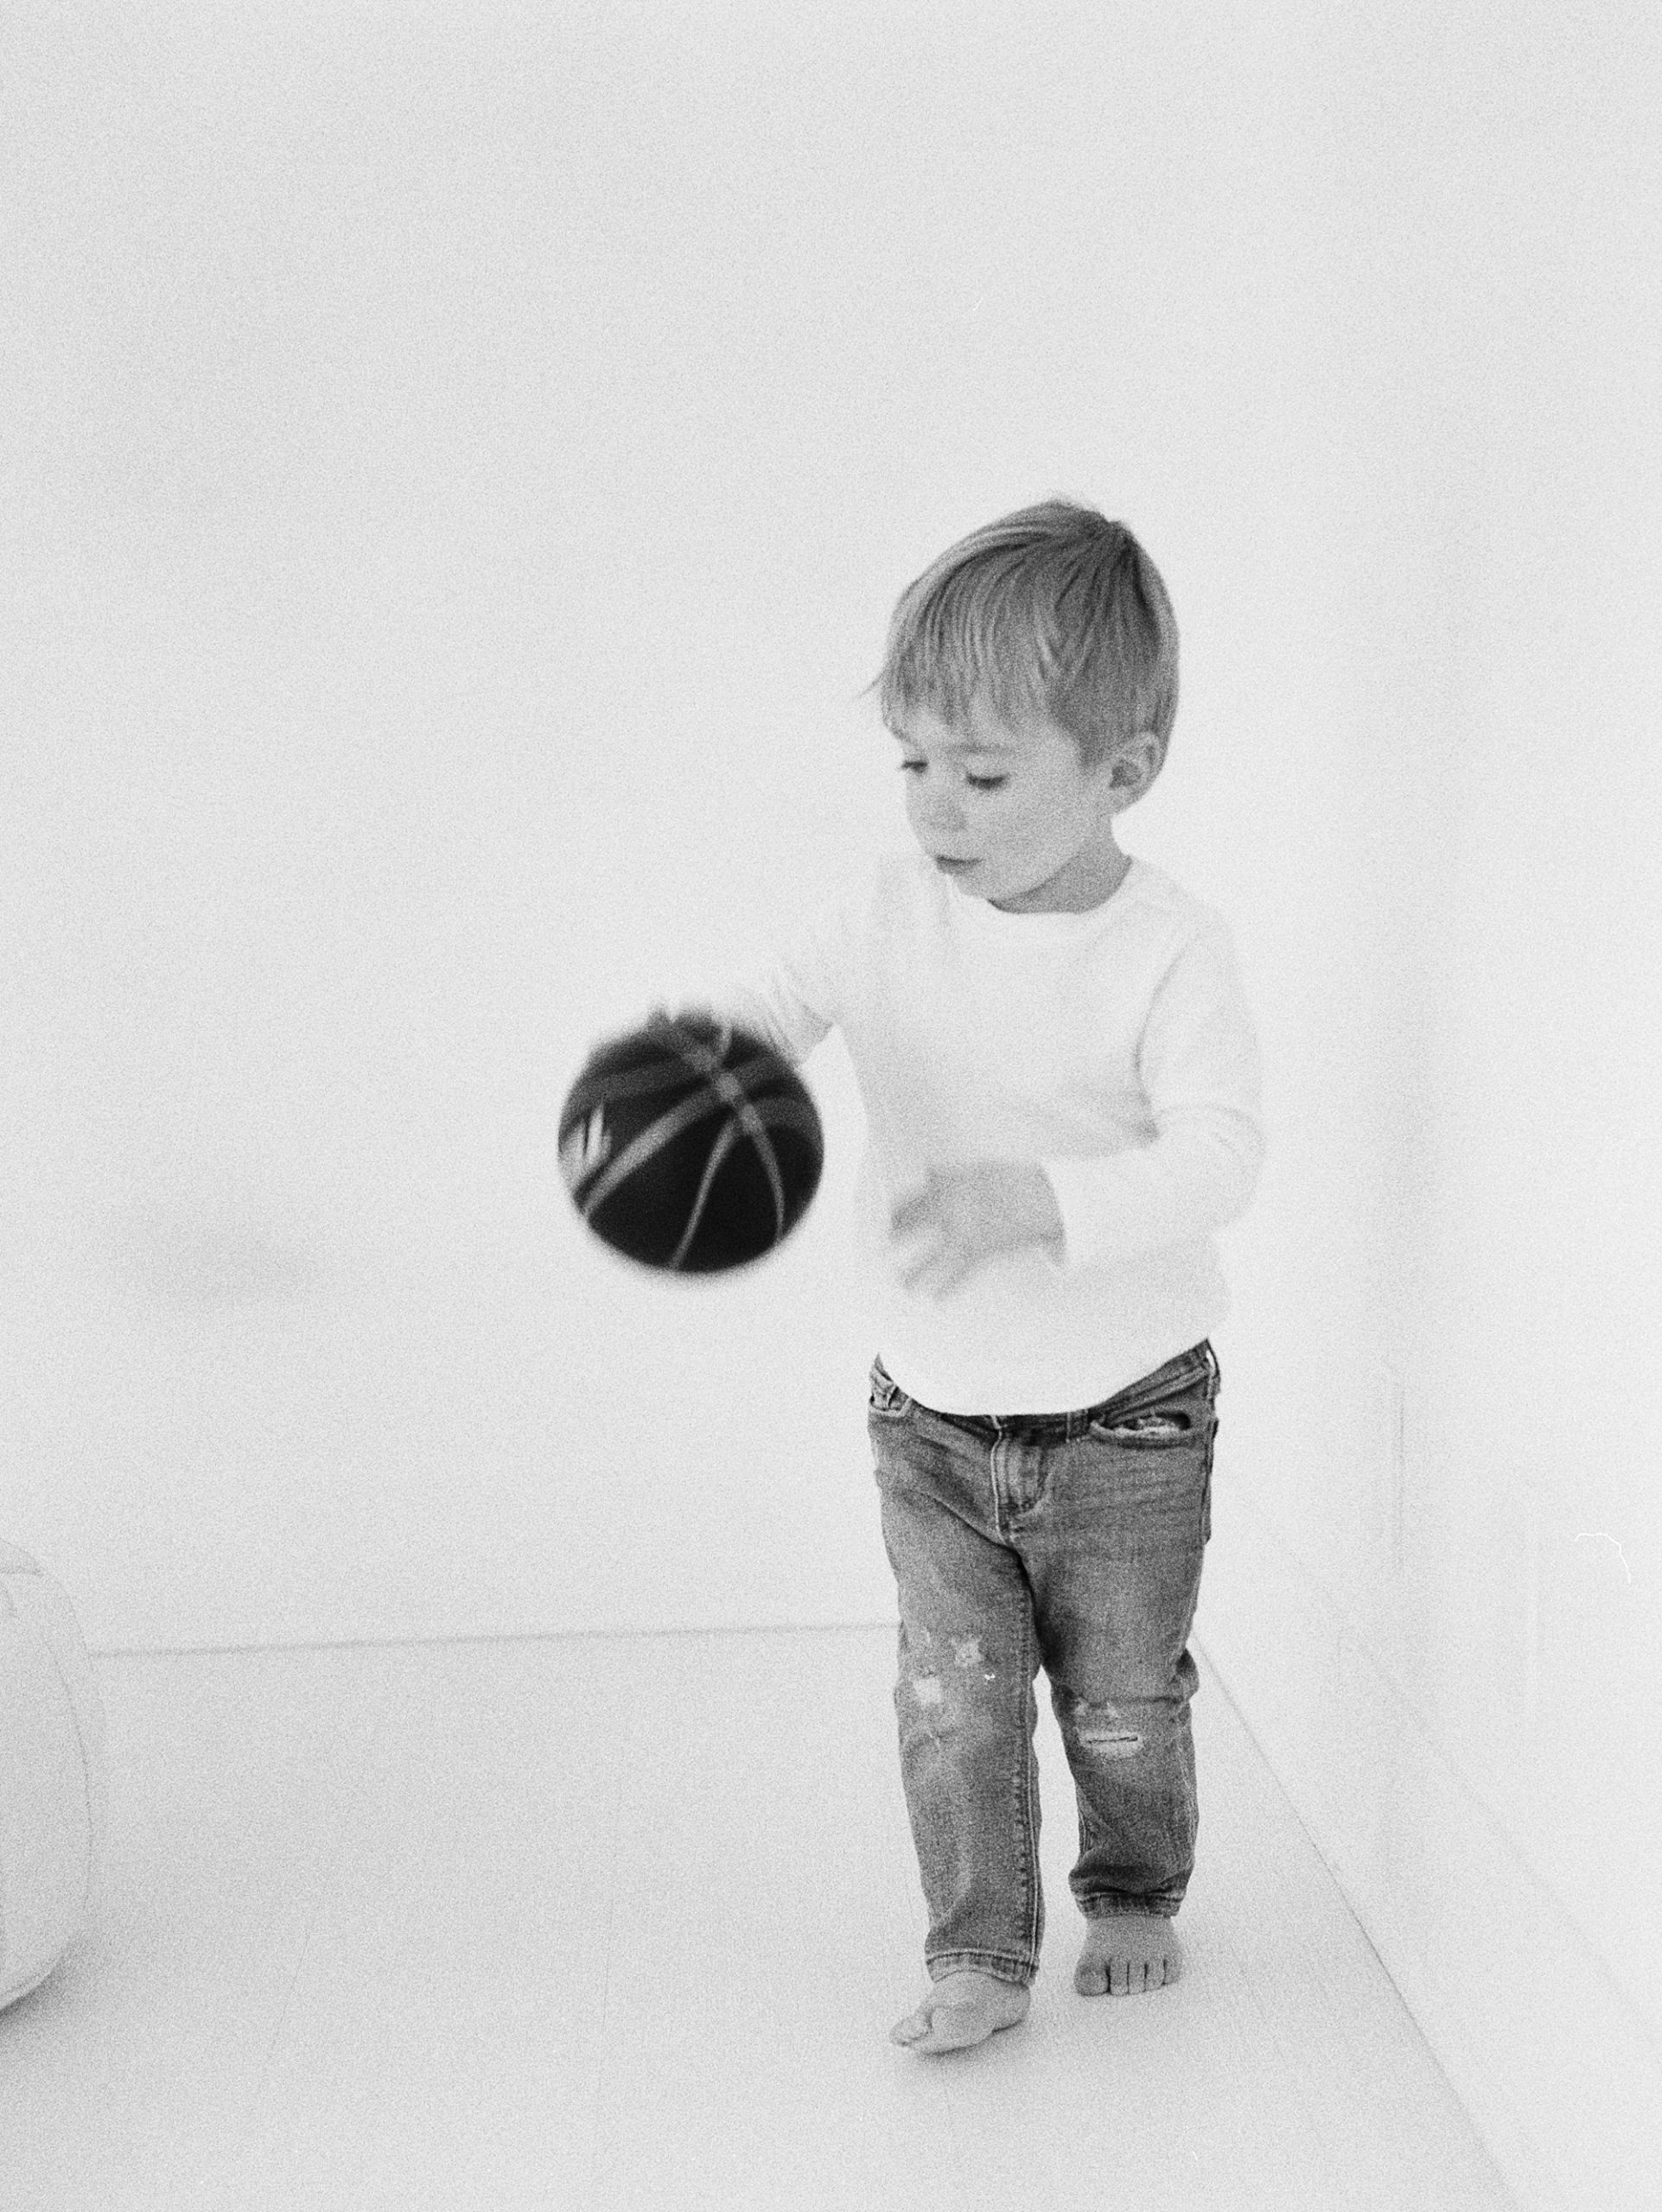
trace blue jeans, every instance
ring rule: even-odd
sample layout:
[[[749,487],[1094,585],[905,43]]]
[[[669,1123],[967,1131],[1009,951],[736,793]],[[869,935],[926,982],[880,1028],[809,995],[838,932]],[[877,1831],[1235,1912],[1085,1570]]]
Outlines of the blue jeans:
[[[1200,1677],[1188,1648],[1207,1539],[1219,1368],[1209,1342],[1202,1342],[1099,1405],[1058,1415],[943,1414],[911,1400],[875,1360],[867,1408],[884,1540],[899,1591],[897,1713],[903,1786],[930,1919],[924,1958],[932,1978],[967,1967],[1025,1986],[1037,1974],[1044,1925],[1034,1682],[1042,1663],[1077,1792],[1080,1849],[1069,1886],[1086,1917],[1127,1911],[1175,1915],[1192,1872],[1199,1815],[1188,1707]]]

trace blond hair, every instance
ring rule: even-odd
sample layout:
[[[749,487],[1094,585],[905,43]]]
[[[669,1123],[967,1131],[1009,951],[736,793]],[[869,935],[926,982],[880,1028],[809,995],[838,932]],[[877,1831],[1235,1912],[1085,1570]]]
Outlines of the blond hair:
[[[943,554],[902,592],[891,619],[883,665],[868,691],[878,690],[882,719],[891,728],[909,709],[922,704],[953,728],[961,724],[973,699],[981,696],[1006,725],[1025,709],[1039,710],[1074,738],[1083,767],[1092,770],[1141,731],[1157,736],[1162,766],[1178,700],[1178,635],[1172,605],[1158,570],[1128,527],[1091,509],[1059,498],[1017,511],[968,535]]]

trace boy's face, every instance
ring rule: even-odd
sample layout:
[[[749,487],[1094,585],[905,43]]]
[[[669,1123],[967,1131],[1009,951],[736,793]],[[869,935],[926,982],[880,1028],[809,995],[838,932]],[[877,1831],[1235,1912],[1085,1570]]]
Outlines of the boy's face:
[[[1101,904],[1117,890],[1130,864],[1114,841],[1113,816],[1142,795],[1159,763],[1153,736],[1134,739],[1131,750],[1086,773],[1073,736],[1043,715],[1027,710],[1006,726],[977,698],[963,726],[950,726],[927,707],[909,709],[893,730],[902,747],[907,816],[920,844],[933,857],[970,863],[945,870],[963,891],[1009,912],[1084,912]]]

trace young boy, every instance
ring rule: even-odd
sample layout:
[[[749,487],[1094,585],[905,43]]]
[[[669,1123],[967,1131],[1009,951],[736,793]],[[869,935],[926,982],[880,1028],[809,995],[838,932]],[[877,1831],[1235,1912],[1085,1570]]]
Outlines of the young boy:
[[[1069,1883],[1088,1924],[1074,1984],[1085,1994],[1136,1992],[1176,1980],[1182,1959],[1172,1924],[1192,1872],[1198,1815],[1188,1705],[1200,1677],[1188,1648],[1207,1538],[1219,1367],[1207,1337],[1229,1311],[1213,1233],[1245,1210],[1263,1160],[1257,1043],[1226,924],[1163,872],[1119,850],[1114,818],[1147,791],[1163,764],[1177,701],[1177,631],[1162,581],[1128,529],[1059,499],[1013,514],[955,544],[901,594],[877,682],[920,852],[883,855],[870,877],[755,984],[725,995],[722,1012],[797,1063],[839,1023],[867,1109],[869,1136],[854,1205],[879,1332],[867,1409],[886,1548],[898,1583],[900,1766],[931,1924],[923,1950],[932,1988],[892,2036],[920,2054],[967,2047],[1025,2017],[1043,1936],[1033,1681],[1043,1665],[1079,1799],[1079,1854]]]

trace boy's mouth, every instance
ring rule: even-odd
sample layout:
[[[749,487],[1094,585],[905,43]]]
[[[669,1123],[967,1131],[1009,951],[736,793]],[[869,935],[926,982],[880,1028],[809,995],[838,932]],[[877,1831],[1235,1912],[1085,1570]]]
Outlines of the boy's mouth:
[[[973,859],[952,859],[936,855],[935,863],[941,870],[953,872],[973,867],[978,863]]]

